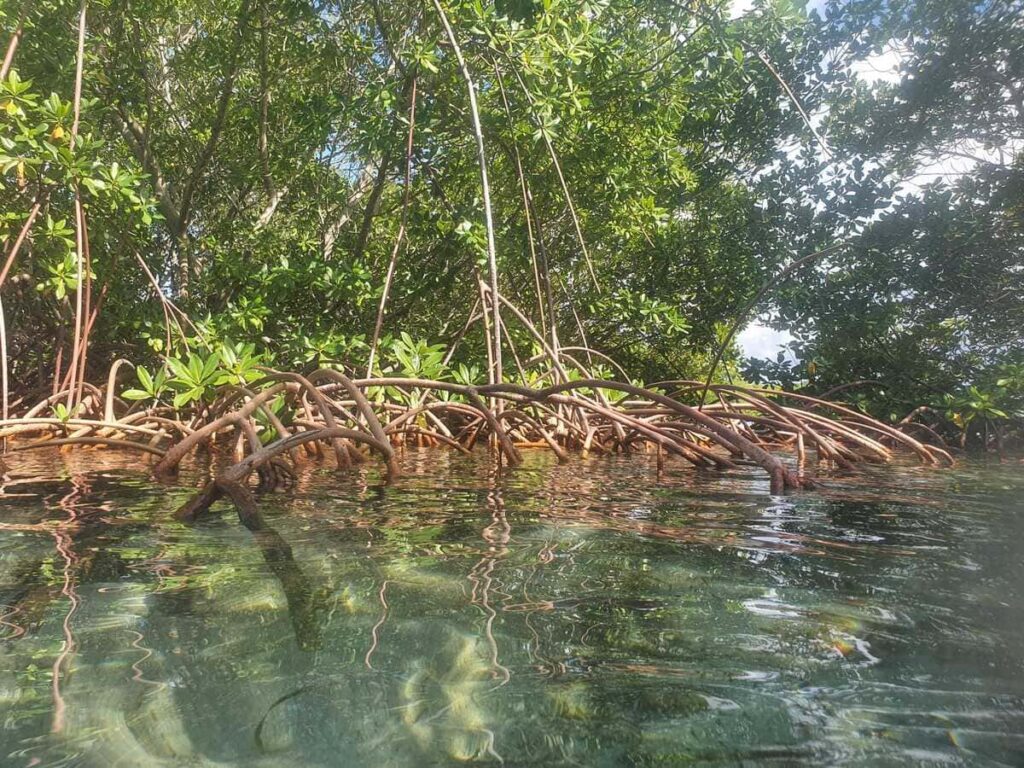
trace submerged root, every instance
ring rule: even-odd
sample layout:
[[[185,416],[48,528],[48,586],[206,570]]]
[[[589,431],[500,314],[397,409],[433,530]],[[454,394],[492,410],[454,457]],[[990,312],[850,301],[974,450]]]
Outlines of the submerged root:
[[[768,477],[772,494],[815,486],[810,474],[817,465],[852,471],[860,462],[889,462],[899,449],[914,454],[926,465],[954,463],[945,448],[925,443],[904,431],[840,404],[800,394],[731,385],[710,385],[704,405],[684,402],[701,395],[706,385],[690,381],[663,382],[647,388],[617,381],[564,378],[542,389],[507,383],[475,386],[423,379],[397,377],[353,380],[337,370],[325,368],[305,375],[265,369],[263,378],[244,387],[223,386],[211,406],[183,412],[163,405],[140,411],[115,398],[113,371],[105,388],[87,387],[89,403],[68,420],[43,416],[52,396],[15,418],[0,422],[0,437],[12,452],[55,446],[89,446],[95,449],[125,449],[154,457],[153,475],[173,478],[183,458],[227,441],[232,447],[236,461],[218,473],[178,513],[179,520],[192,521],[223,496],[230,498],[244,518],[256,513],[248,482],[255,473],[261,492],[294,486],[299,455],[322,456],[321,444],[331,447],[340,471],[366,459],[366,451],[381,458],[388,480],[399,474],[395,449],[404,446],[444,446],[466,453],[478,444],[490,444],[510,467],[522,462],[521,448],[548,448],[564,463],[573,453],[657,451],[660,468],[666,456],[675,456],[699,468],[727,471],[744,464],[762,467]]]

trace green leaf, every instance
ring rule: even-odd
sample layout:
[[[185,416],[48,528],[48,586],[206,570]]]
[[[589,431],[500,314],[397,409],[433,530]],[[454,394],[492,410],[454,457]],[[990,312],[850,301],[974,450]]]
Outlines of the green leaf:
[[[175,395],[173,402],[174,408],[179,408],[187,404],[196,398],[195,389],[190,389]]]
[[[148,371],[143,366],[137,366],[136,371],[139,382],[143,385],[144,389],[149,392],[154,392],[154,383],[152,378]]]
[[[216,370],[220,363],[220,356],[215,352],[206,359],[202,368],[201,374],[198,378],[199,381],[204,381],[210,378]]]
[[[189,378],[189,370],[181,360],[177,358],[168,358],[166,362],[171,371],[177,379],[185,380]]]

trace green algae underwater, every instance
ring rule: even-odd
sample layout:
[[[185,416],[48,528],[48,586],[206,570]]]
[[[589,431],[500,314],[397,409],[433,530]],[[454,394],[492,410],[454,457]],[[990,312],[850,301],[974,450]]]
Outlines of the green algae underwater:
[[[397,481],[385,485],[376,467],[341,473],[308,466],[290,491],[261,495],[261,518],[243,526],[228,503],[196,526],[177,523],[172,512],[190,496],[204,468],[187,466],[178,487],[158,484],[111,452],[38,453],[17,458],[0,494],[0,766],[440,766],[470,763],[516,766],[811,765],[1019,765],[1024,763],[1024,663],[1018,648],[1024,612],[1024,474],[1018,464],[967,462],[949,471],[902,465],[870,467],[852,478],[835,475],[818,491],[771,497],[764,474],[754,469],[722,477],[642,456],[577,458],[562,466],[548,453],[527,452],[524,466],[501,472],[488,454],[406,449]]]

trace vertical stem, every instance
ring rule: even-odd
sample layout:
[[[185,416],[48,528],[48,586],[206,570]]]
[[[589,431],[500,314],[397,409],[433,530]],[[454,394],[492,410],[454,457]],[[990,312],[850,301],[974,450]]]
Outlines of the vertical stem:
[[[54,341],[54,345],[57,351],[55,356],[51,390],[51,394],[54,398],[61,391],[60,386],[60,374],[62,369],[63,361],[64,346],[66,337],[66,330],[62,325],[58,330],[57,335]]]
[[[82,317],[83,329],[79,355],[78,384],[77,383],[76,401],[80,402],[82,398],[88,353],[89,340],[92,326],[95,320],[95,315],[92,304],[93,290],[91,260],[88,231],[86,224],[85,215],[83,210],[82,219],[84,270],[85,289],[84,306]],[[95,309],[98,313],[99,304]]]
[[[366,377],[371,379],[376,349],[382,327],[385,310],[396,267],[398,254],[406,232],[410,196],[413,142],[414,137],[417,88],[417,82],[414,74],[412,79],[411,90],[411,100],[409,114],[409,126],[406,150],[406,164],[402,208],[399,229],[391,255],[376,320],[370,347]]]
[[[70,413],[74,401],[81,339],[83,324],[83,277],[84,229],[85,225],[84,216],[78,189],[76,184],[75,198],[76,240],[76,295],[74,331],[71,360],[69,364],[69,379],[66,405]]]
[[[497,260],[494,229],[484,143],[476,95],[476,88],[462,52],[448,18],[439,0],[433,0],[466,82],[468,91],[481,179],[487,238],[487,250],[493,317],[491,332],[493,336],[494,359],[490,377],[492,383],[502,382],[501,331]]]
[[[478,291],[478,297],[481,307],[481,314],[484,327],[484,333],[486,344],[486,349],[488,368],[488,379],[489,383],[493,383],[494,360],[493,338],[490,321],[488,317],[488,303],[485,288],[485,284],[480,275],[478,268],[474,267],[474,277]],[[489,404],[493,411],[496,404],[495,398],[489,397]]]
[[[502,327],[502,331],[506,342],[513,356],[520,379],[523,386],[529,386],[527,374],[515,348],[513,340],[508,330],[507,325],[503,322]]]
[[[538,306],[538,310],[542,335],[547,336],[546,321],[544,305],[544,298],[541,285],[531,212],[531,206],[529,200],[530,193],[528,189],[514,128],[511,110],[509,104],[500,69],[497,62],[493,62],[505,113],[508,120],[511,137],[511,143],[524,209],[524,216],[527,229],[527,235]]]
[[[73,121],[71,131],[71,145],[74,150],[79,127],[83,71],[84,53],[84,43],[86,31],[86,10],[87,0],[82,0],[80,6],[78,29],[78,39],[73,110]]]
[[[38,198],[30,210],[29,214],[18,235],[4,263],[3,269],[0,272],[0,287],[2,287],[15,260],[17,255],[41,209],[42,201]]]
[[[83,269],[85,229],[86,224],[79,187],[76,182],[74,191],[76,220],[76,304],[75,327],[70,366],[71,376],[66,407],[71,410],[75,395],[75,379],[77,372],[80,339],[82,331]],[[73,152],[77,150],[77,138],[80,120],[81,99],[84,58],[84,45],[86,30],[86,16],[87,0],[81,0],[78,27],[78,41],[73,108],[73,119],[70,144]]]
[[[556,151],[546,131],[541,131],[546,146],[562,190],[575,230],[588,271],[596,289],[600,291],[600,285],[598,281],[582,230],[582,226],[578,215]],[[513,72],[528,102],[532,107],[534,103],[533,98],[525,82],[517,70],[513,68]]]
[[[0,296],[0,388],[2,388],[2,419],[6,422],[9,417],[9,397],[8,364],[7,337],[4,306]],[[0,451],[6,451],[6,438],[4,438],[0,447]]]
[[[264,189],[269,201],[275,197],[275,189],[270,167],[269,156],[268,123],[270,94],[269,90],[268,63],[268,17],[266,0],[260,4],[259,66],[260,70],[260,101],[258,147],[263,178]]]
[[[531,213],[537,233],[537,243],[546,301],[550,323],[550,336],[552,348],[557,355],[560,345],[557,330],[556,316],[547,254],[541,220],[537,212],[528,185],[527,188],[527,206]]]
[[[17,25],[11,39],[8,44],[7,48],[0,70],[0,80],[5,79],[11,67],[15,53],[23,33],[24,18],[27,2],[23,2],[20,11]]]

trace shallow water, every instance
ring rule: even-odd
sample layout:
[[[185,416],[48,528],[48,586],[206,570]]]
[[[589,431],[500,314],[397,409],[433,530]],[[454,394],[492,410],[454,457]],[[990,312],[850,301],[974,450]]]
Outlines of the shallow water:
[[[373,466],[343,476],[315,466],[304,472],[295,490],[262,496],[265,528],[248,531],[229,508],[191,528],[171,518],[189,489],[153,484],[141,465],[117,468],[118,458],[102,452],[16,456],[0,502],[0,764],[102,766],[445,766],[465,761],[513,766],[736,765],[1024,765],[1024,662],[1019,650],[1024,617],[1024,473],[1020,465],[967,464],[950,471],[903,467],[876,468],[857,479],[835,478],[820,492],[771,497],[760,474],[719,476],[669,464],[662,475],[646,458],[580,459],[559,467],[546,452],[527,453],[525,466],[499,476],[487,457],[410,450],[401,479],[385,487]]]

